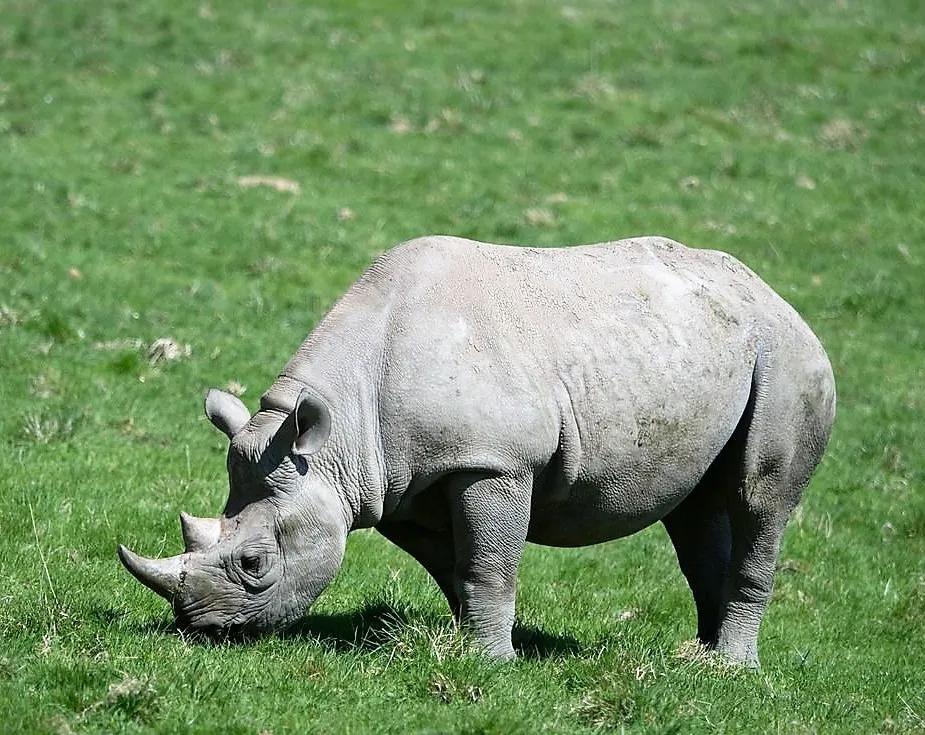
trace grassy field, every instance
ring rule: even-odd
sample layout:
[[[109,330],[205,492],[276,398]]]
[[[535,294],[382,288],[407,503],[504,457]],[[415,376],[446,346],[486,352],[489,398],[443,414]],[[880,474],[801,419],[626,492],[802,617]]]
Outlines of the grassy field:
[[[922,428],[925,336],[925,19],[920,2],[654,2],[482,2],[476,9],[431,2],[272,3],[44,2],[0,0],[0,656],[0,732],[438,733],[735,732],[925,732],[925,446]],[[436,589],[413,561],[372,531],[353,534],[341,575],[294,632],[245,646],[186,643],[170,631],[167,607],[123,572],[114,553],[117,540],[153,555],[180,549],[177,513],[216,514],[225,500],[224,439],[200,415],[204,389],[234,384],[250,407],[331,303],[379,252],[402,240],[431,232],[533,244],[576,243],[655,233],[733,253],[757,270],[805,316],[829,350],[839,384],[839,416],[830,449],[786,535],[774,599],[761,634],[762,672],[725,670],[693,649],[694,615],[690,596],[661,526],[618,542],[580,550],[527,549],[518,590],[518,661],[504,666],[481,659],[455,633]],[[177,359],[153,361],[147,351],[161,337],[178,343]],[[245,176],[280,177],[253,187]]]

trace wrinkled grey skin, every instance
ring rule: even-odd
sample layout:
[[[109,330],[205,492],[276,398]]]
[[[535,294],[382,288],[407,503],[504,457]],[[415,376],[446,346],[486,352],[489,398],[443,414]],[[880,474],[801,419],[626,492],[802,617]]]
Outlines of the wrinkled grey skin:
[[[451,608],[491,655],[510,658],[517,569],[525,542],[578,547],[623,537],[660,520],[666,527],[696,601],[699,639],[734,661],[757,666],[757,632],[768,600],[782,531],[826,445],[836,408],[832,370],[820,343],[798,315],[750,270],[723,252],[690,249],[664,238],[648,237],[591,246],[552,249],[500,246],[447,237],[428,237],[404,243],[379,258],[312,332],[262,399],[253,417],[234,396],[210,390],[205,409],[212,422],[229,436],[230,497],[221,519],[183,519],[187,553],[167,560],[145,560],[120,547],[123,562],[140,580],[171,600],[180,626],[217,635],[282,627],[302,615],[339,569],[349,530],[372,526],[420,561],[443,590]]]

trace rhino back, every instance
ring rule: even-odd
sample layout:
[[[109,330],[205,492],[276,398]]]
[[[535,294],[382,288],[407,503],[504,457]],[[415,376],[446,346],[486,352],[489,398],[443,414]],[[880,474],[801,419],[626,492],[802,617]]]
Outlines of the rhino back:
[[[758,347],[781,322],[800,319],[759,278],[727,254],[687,248],[664,238],[643,238],[591,246],[543,249],[490,245],[451,238],[431,238],[406,244],[377,266],[380,276],[398,286],[385,330],[379,405],[385,456],[393,485],[404,488],[415,476],[434,477],[460,468],[496,472],[533,471],[539,478],[534,503],[539,508],[567,503],[627,519],[627,533],[655,518],[695,484],[731,435],[747,401]]]

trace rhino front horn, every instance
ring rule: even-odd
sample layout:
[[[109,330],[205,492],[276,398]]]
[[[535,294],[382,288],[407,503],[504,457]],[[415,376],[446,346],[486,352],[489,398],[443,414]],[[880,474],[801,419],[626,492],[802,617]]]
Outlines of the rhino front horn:
[[[217,518],[199,518],[181,511],[180,516],[181,528],[186,552],[203,551],[218,542],[221,531],[221,521]]]
[[[184,560],[182,555],[160,559],[150,559],[139,556],[120,544],[118,548],[118,554],[122,563],[133,576],[150,589],[171,602],[178,590],[181,576],[181,572]]]

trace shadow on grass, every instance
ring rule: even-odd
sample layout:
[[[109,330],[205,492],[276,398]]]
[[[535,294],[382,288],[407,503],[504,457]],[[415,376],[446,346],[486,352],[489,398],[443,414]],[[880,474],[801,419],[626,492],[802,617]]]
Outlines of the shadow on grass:
[[[436,630],[446,623],[445,618],[408,609],[400,609],[384,602],[372,602],[352,612],[309,614],[276,635],[280,639],[301,640],[312,639],[338,652],[356,651],[373,652],[390,644],[406,625],[419,625]],[[512,636],[514,646],[520,656],[530,659],[539,659],[570,656],[581,652],[581,644],[571,636],[548,633],[540,628],[515,624]],[[172,620],[165,618],[137,625],[137,630],[144,635],[181,636]],[[200,645],[248,645],[256,639],[247,635],[224,638],[218,641],[201,636],[186,636],[188,641]]]
[[[138,631],[146,635],[164,635],[178,637],[180,633],[172,620],[167,617],[162,619],[143,623],[136,626]]]
[[[419,615],[412,615],[389,604],[374,601],[352,612],[329,614],[308,614],[279,634],[280,638],[315,639],[337,651],[355,650],[373,651],[385,645],[393,637],[396,630],[407,623],[411,617],[424,617]],[[435,618],[427,624],[439,625],[439,621]]]
[[[89,609],[88,620],[107,628],[122,628],[143,635],[180,635],[172,619],[168,617],[164,617],[140,623],[124,622],[125,611],[114,607],[97,605]]]
[[[445,622],[440,617],[407,610],[400,610],[385,603],[372,603],[350,613],[308,615],[286,631],[281,637],[310,637],[320,641],[338,651],[350,650],[373,651],[387,644],[405,624],[418,622],[435,629]],[[548,633],[538,628],[515,624],[512,636],[514,646],[520,656],[532,659],[558,657],[576,654],[582,649],[580,643],[572,637]]]
[[[537,659],[556,658],[572,656],[581,652],[582,647],[579,641],[571,636],[549,633],[539,628],[515,624],[512,636],[514,648],[520,656],[529,659]]]

